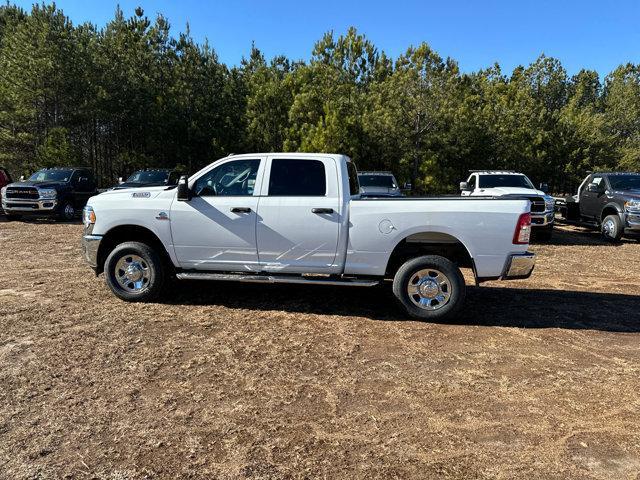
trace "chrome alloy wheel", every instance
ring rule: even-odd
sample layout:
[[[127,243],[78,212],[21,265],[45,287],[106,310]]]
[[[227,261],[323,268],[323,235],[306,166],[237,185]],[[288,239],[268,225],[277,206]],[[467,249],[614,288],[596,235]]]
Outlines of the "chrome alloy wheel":
[[[408,296],[415,305],[422,309],[434,311],[443,307],[449,302],[452,291],[451,283],[447,276],[435,269],[422,269],[413,274],[408,282],[407,289]]]
[[[607,218],[609,219],[606,219],[602,226],[603,232],[607,237],[615,238],[616,236],[616,226],[614,221],[611,218]]]
[[[121,257],[116,264],[114,269],[115,277],[119,285],[126,291],[132,293],[139,293],[148,287],[150,278],[150,268],[146,261],[139,255],[128,254]]]

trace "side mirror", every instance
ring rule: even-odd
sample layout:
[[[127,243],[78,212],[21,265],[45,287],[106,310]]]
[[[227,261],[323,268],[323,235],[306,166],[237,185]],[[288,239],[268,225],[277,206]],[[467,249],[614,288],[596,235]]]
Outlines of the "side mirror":
[[[120,184],[124,183],[123,178],[124,177],[118,177],[118,181],[117,179],[118,184]]]
[[[405,184],[404,182],[403,189],[408,190],[412,190],[412,184],[408,182],[406,182]]]
[[[540,188],[538,189],[544,193],[548,193],[549,191],[549,186],[548,184],[543,182],[544,183],[540,183]]]
[[[177,200],[186,202],[190,201],[192,197],[191,192],[188,185],[188,176],[181,176],[178,182],[177,191]]]
[[[463,191],[469,191],[471,190],[467,182],[460,182],[460,190]]]
[[[23,182],[24,180],[25,182],[25,176],[23,175],[21,175],[19,179],[19,181]]]

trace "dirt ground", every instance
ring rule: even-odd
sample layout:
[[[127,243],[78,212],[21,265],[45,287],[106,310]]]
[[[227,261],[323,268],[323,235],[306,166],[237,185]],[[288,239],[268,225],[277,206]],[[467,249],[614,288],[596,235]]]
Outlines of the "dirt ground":
[[[532,279],[470,288],[463,318],[453,323],[423,323],[409,320],[395,307],[389,288],[353,289],[183,282],[162,304],[128,304],[116,299],[82,261],[79,247],[81,224],[1,222],[0,233],[0,479],[45,478],[99,478],[112,479],[165,478],[441,478],[640,479],[640,242],[628,241],[616,246],[603,244],[596,234],[564,226],[549,244],[531,246],[539,257]]]

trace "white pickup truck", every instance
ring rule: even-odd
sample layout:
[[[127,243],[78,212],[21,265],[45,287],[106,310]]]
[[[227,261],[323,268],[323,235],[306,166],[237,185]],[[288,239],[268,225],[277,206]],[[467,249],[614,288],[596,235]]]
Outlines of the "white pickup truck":
[[[159,297],[166,279],[172,275],[181,280],[231,280],[268,283],[292,283],[370,286],[392,278],[394,295],[411,316],[423,319],[440,319],[457,314],[465,298],[465,284],[460,267],[472,268],[476,280],[528,278],[534,268],[534,254],[527,251],[530,232],[530,202],[525,199],[475,198],[360,198],[356,166],[347,156],[334,154],[272,153],[233,155],[217,161],[188,178],[183,176],[177,185],[107,191],[90,199],[84,211],[83,253],[87,261],[97,274],[104,272],[108,286],[121,300],[146,301]]]
[[[484,170],[472,170],[467,182],[460,182],[461,196],[487,196],[528,198],[531,202],[531,213],[532,227],[539,238],[545,240],[551,239],[555,220],[555,199],[546,193],[549,187],[545,184],[541,184],[540,189],[536,189],[530,179],[524,174],[512,171]]]

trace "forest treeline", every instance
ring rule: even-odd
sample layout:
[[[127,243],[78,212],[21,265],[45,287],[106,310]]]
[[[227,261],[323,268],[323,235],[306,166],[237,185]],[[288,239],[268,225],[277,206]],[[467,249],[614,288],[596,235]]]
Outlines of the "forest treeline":
[[[597,72],[585,69],[570,77],[559,60],[542,55],[529,66],[519,66],[507,75],[497,64],[473,73],[463,73],[454,59],[442,57],[425,43],[410,47],[399,57],[392,59],[354,28],[339,36],[327,32],[315,45],[307,62],[279,56],[267,61],[256,45],[238,67],[222,64],[210,44],[194,42],[188,31],[172,36],[169,21],[161,15],[150,21],[139,7],[129,18],[119,9],[103,29],[88,23],[75,26],[55,5],[35,5],[30,12],[8,4],[0,7],[0,163],[17,176],[44,166],[83,165],[91,166],[104,186],[140,167],[171,167],[179,165],[192,172],[225,154],[255,151],[310,151],[346,153],[354,159],[361,170],[392,170],[401,181],[411,181],[421,193],[453,193],[470,168],[497,168],[523,170],[536,181],[548,181],[555,191],[569,191],[589,169],[640,170],[640,66],[631,63],[619,66],[602,80]]]

